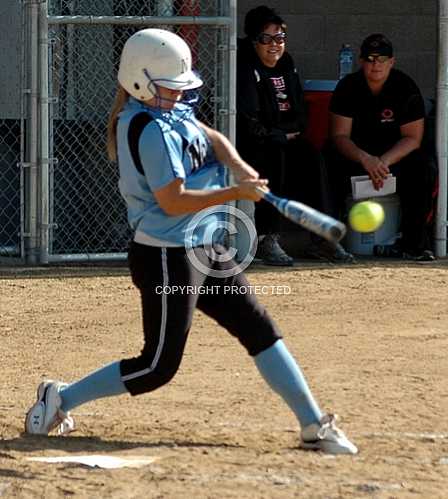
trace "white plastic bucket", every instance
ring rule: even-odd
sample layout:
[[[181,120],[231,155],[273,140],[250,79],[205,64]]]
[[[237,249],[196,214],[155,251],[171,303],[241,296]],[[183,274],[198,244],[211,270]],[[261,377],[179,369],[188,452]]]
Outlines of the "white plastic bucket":
[[[385,220],[381,227],[376,232],[363,233],[355,232],[348,224],[347,229],[347,234],[344,241],[346,250],[357,255],[373,255],[373,249],[375,245],[384,245],[393,244],[396,240],[399,234],[400,214],[400,201],[397,193],[392,195],[382,196],[368,199],[382,205],[385,215]],[[350,195],[346,201],[347,214],[354,204],[360,200],[354,201]]]

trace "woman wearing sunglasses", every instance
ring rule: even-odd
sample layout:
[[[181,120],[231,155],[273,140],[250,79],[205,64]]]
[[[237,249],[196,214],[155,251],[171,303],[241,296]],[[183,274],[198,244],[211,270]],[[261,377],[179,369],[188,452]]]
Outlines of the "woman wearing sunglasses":
[[[245,17],[244,30],[247,37],[239,41],[237,71],[237,148],[243,158],[257,169],[262,177],[269,179],[269,186],[274,193],[287,198],[299,200],[322,211],[329,211],[325,172],[321,155],[303,136],[306,124],[306,114],[301,83],[292,58],[286,51],[287,33],[285,21],[273,10],[265,6],[259,6],[249,11]],[[257,256],[269,265],[288,266],[293,265],[293,260],[279,244],[281,216],[267,202],[259,202],[255,208],[255,219],[259,240]],[[313,245],[317,253],[324,243],[320,240],[314,240]],[[352,257],[339,246],[337,253],[345,258]],[[325,248],[333,257],[337,248]]]
[[[394,67],[395,61],[392,44],[383,34],[372,34],[362,42],[360,54],[360,70],[343,78],[337,85],[330,104],[332,148],[327,159],[330,174],[341,211],[346,196],[351,190],[350,176],[368,174],[376,191],[381,188],[387,175],[391,173],[396,177],[397,192],[401,203],[401,238],[395,245],[375,247],[375,252],[381,256],[408,257],[419,260],[435,260],[431,248],[431,227],[437,172],[435,160],[421,148],[424,131],[425,105],[419,89],[410,77]]]

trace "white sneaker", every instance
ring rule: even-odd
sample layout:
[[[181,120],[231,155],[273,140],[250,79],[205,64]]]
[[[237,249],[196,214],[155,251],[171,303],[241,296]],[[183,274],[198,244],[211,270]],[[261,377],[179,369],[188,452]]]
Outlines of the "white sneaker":
[[[337,415],[326,414],[321,419],[320,424],[313,424],[304,428],[301,433],[301,437],[300,448],[319,450],[329,454],[357,454],[358,450],[356,446],[350,442],[344,433],[336,425]]]
[[[61,398],[59,392],[61,388],[68,385],[62,383],[48,380],[38,385],[37,396],[37,400],[27,413],[25,421],[25,431],[30,434],[46,435],[55,428],[58,427],[58,434],[64,434],[74,430],[74,422],[69,413],[65,413],[60,409],[61,403]]]

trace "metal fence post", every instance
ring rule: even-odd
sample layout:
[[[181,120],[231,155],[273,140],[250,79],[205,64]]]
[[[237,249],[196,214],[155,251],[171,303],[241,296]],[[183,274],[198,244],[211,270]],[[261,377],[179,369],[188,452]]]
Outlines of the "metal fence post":
[[[19,178],[20,200],[20,224],[19,228],[20,248],[19,252],[20,258],[25,259],[25,242],[24,238],[25,230],[25,205],[24,200],[25,182],[23,165],[25,161],[26,147],[26,129],[28,98],[28,83],[27,79],[28,65],[27,54],[28,56],[28,42],[29,38],[28,27],[28,14],[25,7],[25,2],[22,0],[21,7],[21,20],[22,24],[21,29],[21,47],[20,52],[21,56],[20,75],[21,86],[20,107],[20,155],[18,167],[20,168]]]
[[[30,32],[28,52],[29,60],[28,70],[29,74],[28,83],[29,93],[29,125],[27,129],[27,159],[22,165],[24,172],[25,187],[24,204],[24,245],[26,262],[30,264],[35,264],[38,260],[38,214],[37,173],[38,153],[39,99],[39,0],[31,0],[25,5],[29,12],[29,28]]]
[[[439,17],[438,36],[439,40],[438,55],[437,96],[437,112],[436,135],[437,156],[439,171],[439,192],[437,204],[435,235],[435,252],[437,257],[445,257],[447,254],[447,220],[448,202],[447,198],[448,176],[447,168],[448,148],[447,140],[448,128],[448,74],[446,66],[446,62],[448,55],[448,0],[439,0]]]
[[[237,49],[237,34],[236,30],[237,22],[237,0],[229,0],[229,13],[231,20],[229,27],[229,80],[228,87],[229,95],[228,99],[229,113],[228,131],[230,140],[235,144],[236,126],[236,71]]]
[[[47,11],[48,5],[46,0],[42,0],[39,7],[39,70],[39,88],[40,92],[39,109],[39,151],[38,161],[39,197],[39,224],[38,228],[40,237],[39,240],[39,263],[46,264],[49,260],[49,230],[50,226],[49,213],[49,169],[50,165],[49,150],[49,88],[48,27]]]

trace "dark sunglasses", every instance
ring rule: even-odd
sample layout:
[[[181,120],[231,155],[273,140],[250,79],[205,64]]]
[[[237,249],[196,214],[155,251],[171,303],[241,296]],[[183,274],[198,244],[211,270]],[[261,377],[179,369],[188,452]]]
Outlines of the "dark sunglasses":
[[[373,63],[376,61],[379,63],[383,63],[387,62],[390,58],[389,56],[383,55],[369,55],[364,58],[365,61],[369,63]]]
[[[268,45],[272,43],[273,41],[277,44],[284,44],[287,36],[285,32],[282,32],[275,35],[271,35],[267,33],[261,33],[256,39],[257,42],[263,45]]]

